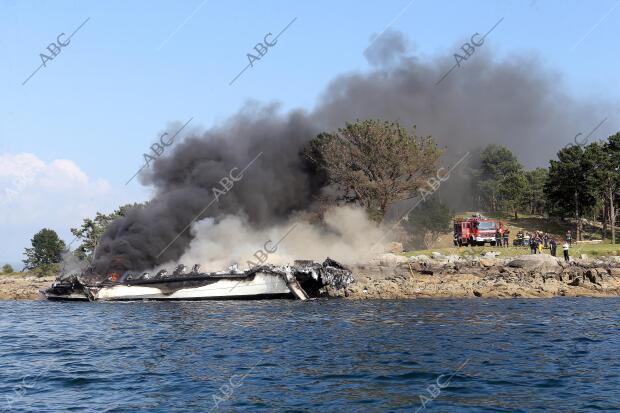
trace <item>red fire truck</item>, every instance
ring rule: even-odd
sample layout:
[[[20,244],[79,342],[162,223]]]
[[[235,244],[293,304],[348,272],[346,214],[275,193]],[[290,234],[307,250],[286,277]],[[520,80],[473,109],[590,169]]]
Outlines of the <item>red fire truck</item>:
[[[470,218],[462,218],[454,220],[454,245],[457,246],[467,245],[471,246],[476,245],[481,246],[488,242],[492,246],[496,246],[496,237],[498,229],[502,238],[507,225],[497,220],[489,219],[476,215]]]

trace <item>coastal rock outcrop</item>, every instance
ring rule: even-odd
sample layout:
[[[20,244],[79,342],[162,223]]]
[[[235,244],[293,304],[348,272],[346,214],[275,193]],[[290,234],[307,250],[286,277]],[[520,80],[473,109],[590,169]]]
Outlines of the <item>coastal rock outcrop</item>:
[[[357,281],[347,288],[346,296],[359,299],[370,298],[460,297],[490,297],[497,298],[520,297],[589,296],[611,296],[620,295],[620,257],[606,257],[594,259],[577,259],[566,264],[563,259],[541,254],[504,258],[488,255],[482,257],[472,256],[462,257],[434,254],[430,257],[426,256],[413,256],[403,261],[405,257],[392,254],[383,254],[380,259],[353,269]]]

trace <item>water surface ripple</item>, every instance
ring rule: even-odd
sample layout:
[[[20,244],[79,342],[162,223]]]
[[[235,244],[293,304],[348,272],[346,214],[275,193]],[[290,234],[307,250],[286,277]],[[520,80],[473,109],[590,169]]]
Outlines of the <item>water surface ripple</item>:
[[[372,301],[322,300],[307,302],[280,300],[241,302],[237,301],[97,303],[0,302],[0,412],[236,412],[240,411],[279,412],[579,412],[620,411],[620,299],[558,298],[531,300],[444,300]]]

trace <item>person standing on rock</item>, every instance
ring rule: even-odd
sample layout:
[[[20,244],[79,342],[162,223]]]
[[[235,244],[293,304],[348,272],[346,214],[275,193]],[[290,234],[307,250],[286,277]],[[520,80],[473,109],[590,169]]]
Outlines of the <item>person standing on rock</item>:
[[[566,241],[569,245],[570,247],[572,244],[572,235],[570,230],[568,230],[566,234]]]
[[[557,244],[554,238],[551,238],[549,241],[550,250],[551,256],[555,257],[556,255],[557,248]]]
[[[564,258],[566,262],[569,262],[570,258],[569,255],[569,251],[570,245],[568,240],[565,240],[567,241],[563,244],[563,248]]]

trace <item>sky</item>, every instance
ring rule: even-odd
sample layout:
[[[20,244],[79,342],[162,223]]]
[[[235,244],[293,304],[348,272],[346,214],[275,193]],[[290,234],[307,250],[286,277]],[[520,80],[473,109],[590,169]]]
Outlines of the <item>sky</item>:
[[[415,55],[421,58],[454,54],[473,32],[484,33],[501,20],[485,42],[495,55],[506,58],[518,53],[537,55],[539,62],[557,75],[571,95],[585,99],[592,97],[617,102],[620,96],[620,0],[578,1],[574,0],[470,1],[395,0],[381,1],[226,1],[217,0],[167,1],[32,1],[0,0],[0,84],[0,264],[7,262],[21,269],[22,254],[35,232],[44,227],[54,228],[67,243],[73,240],[69,230],[97,212],[110,212],[120,204],[149,200],[151,189],[141,184],[138,177],[125,184],[145,163],[144,155],[166,130],[172,133],[188,123],[175,139],[222,123],[249,101],[280,104],[283,110],[301,108],[311,111],[330,81],[339,75],[368,71],[370,67],[362,52],[387,30],[398,30],[408,37]],[[240,75],[257,44],[273,38],[284,29],[276,43]],[[67,46],[60,47],[47,45],[60,41]],[[466,70],[452,75],[467,76]]]

